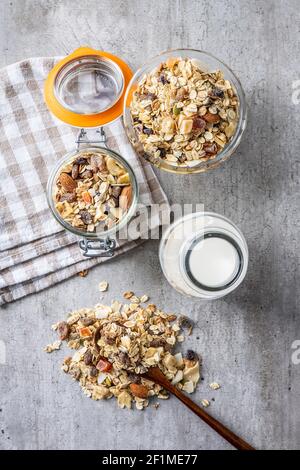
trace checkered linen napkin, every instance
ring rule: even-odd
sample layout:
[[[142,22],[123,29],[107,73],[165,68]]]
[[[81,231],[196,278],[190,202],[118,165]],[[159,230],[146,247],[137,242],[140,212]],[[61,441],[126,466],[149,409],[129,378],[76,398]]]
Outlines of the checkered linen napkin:
[[[48,287],[108,259],[104,258],[85,259],[78,246],[78,238],[62,229],[51,214],[47,204],[46,187],[48,176],[56,161],[69,151],[74,149],[77,130],[56,120],[48,110],[44,103],[43,94],[44,81],[54,64],[60,58],[32,58],[6,67],[0,70],[0,250],[0,305],[10,302]],[[121,121],[119,120],[105,128],[108,146],[126,158],[132,166],[138,181],[141,203],[147,206],[159,205],[168,209],[168,201],[150,165],[137,157],[127,139]],[[131,241],[121,240],[118,244],[115,256],[137,246],[142,240]],[[154,218],[153,227],[159,227],[159,217]]]

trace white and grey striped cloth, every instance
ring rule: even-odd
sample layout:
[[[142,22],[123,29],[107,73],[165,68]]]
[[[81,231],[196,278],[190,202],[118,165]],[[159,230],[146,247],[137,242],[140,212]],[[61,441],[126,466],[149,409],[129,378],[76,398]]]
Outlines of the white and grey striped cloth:
[[[0,254],[0,305],[10,302],[32,293],[37,292],[104,261],[105,258],[85,259],[79,250],[77,237],[63,230],[53,217],[48,207],[46,195],[46,187],[48,176],[56,161],[69,151],[74,149],[77,130],[56,120],[48,110],[44,102],[43,93],[44,81],[54,64],[60,58],[32,58],[6,67],[0,70]],[[150,165],[137,157],[127,139],[121,120],[105,127],[108,146],[126,158],[134,169],[139,185],[141,203],[147,206],[159,205],[167,207],[168,203],[165,195]],[[137,246],[141,241],[133,241],[121,240],[116,251],[117,255]]]

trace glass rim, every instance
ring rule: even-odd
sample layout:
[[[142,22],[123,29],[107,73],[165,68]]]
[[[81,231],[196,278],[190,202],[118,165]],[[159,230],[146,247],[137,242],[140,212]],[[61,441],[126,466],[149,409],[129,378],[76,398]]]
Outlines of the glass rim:
[[[113,107],[117,103],[121,96],[124,90],[125,82],[124,75],[121,69],[118,64],[109,58],[94,54],[96,55],[83,55],[72,59],[65,64],[63,64],[57,73],[54,82],[53,89],[55,97],[62,107],[71,112],[78,115],[89,116],[95,115],[103,113]],[[95,65],[102,62],[110,65],[111,69],[116,71],[116,73],[121,82],[121,86],[116,95],[115,99],[106,107],[98,111],[92,112],[81,112],[74,110],[72,106],[68,105],[61,97],[59,93],[60,85],[65,80],[65,76],[59,77],[65,72],[66,74],[70,73],[69,67],[76,63],[80,69],[80,61],[84,59],[95,60]]]

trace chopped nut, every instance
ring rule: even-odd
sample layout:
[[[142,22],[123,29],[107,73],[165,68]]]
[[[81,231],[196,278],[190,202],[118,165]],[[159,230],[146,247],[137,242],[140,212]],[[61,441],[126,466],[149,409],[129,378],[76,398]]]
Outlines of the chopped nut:
[[[82,277],[86,277],[89,271],[90,270],[86,269],[84,270],[83,270],[79,272],[78,273],[79,276]]]
[[[134,292],[130,291],[127,291],[123,293],[123,297],[126,299],[130,299],[133,295],[134,297]]]
[[[203,399],[202,398],[201,403],[203,407],[207,407],[211,404],[210,403],[207,399]]]
[[[191,119],[184,119],[181,124],[180,127],[180,133],[183,134],[188,134],[192,131],[193,125],[193,120]]]
[[[130,385],[130,389],[133,395],[140,398],[147,398],[148,396],[149,391],[148,388],[140,384],[132,383]]]
[[[106,281],[101,281],[99,284],[99,291],[102,292],[107,291],[108,287],[108,282]]]
[[[220,385],[216,382],[214,382],[209,385],[212,390],[215,390],[220,389]]]
[[[44,349],[45,352],[50,353],[56,350],[59,350],[62,343],[62,342],[58,340],[52,343],[53,344],[48,344]]]

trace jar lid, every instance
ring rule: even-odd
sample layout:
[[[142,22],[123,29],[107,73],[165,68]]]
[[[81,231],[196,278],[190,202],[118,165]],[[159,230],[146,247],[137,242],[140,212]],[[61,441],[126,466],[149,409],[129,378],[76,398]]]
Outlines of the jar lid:
[[[86,47],[81,47],[57,63],[50,72],[45,83],[45,100],[49,109],[57,118],[70,125],[77,127],[98,127],[110,123],[122,115],[125,91],[133,74],[128,65],[115,55],[104,51],[99,51]]]

